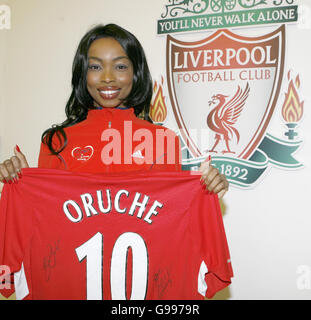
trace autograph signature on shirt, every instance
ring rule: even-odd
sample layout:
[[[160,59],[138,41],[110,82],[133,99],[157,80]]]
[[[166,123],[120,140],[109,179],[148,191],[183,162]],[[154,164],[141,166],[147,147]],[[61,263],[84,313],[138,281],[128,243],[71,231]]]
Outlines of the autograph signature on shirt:
[[[172,284],[172,281],[170,276],[170,272],[167,270],[163,270],[159,269],[154,275],[153,279],[157,287],[158,293],[158,298],[160,299],[164,294],[168,286]]]
[[[59,239],[52,244],[49,244],[48,247],[48,255],[43,258],[43,268],[45,271],[45,275],[46,281],[49,281],[51,276],[51,272],[54,267],[55,269],[56,263],[56,254],[59,249]]]

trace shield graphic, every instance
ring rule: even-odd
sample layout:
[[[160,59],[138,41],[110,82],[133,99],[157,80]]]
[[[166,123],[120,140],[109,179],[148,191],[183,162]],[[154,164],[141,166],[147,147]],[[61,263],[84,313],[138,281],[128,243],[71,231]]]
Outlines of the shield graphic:
[[[255,37],[249,37],[238,35],[228,30],[219,30],[203,40],[192,42],[181,41],[170,36],[167,37],[167,74],[168,88],[173,111],[183,140],[193,158],[198,158],[210,153],[217,156],[243,159],[248,160],[262,140],[274,111],[281,86],[283,76],[285,45],[285,25],[270,33]]]

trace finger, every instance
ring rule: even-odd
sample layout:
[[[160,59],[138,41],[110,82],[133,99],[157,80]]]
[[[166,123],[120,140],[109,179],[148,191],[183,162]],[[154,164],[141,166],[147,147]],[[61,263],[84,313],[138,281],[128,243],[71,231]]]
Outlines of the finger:
[[[14,167],[14,173],[11,173],[10,171],[11,176],[18,180],[20,175],[21,167],[21,163],[20,159],[16,156],[12,156],[10,159]]]
[[[213,192],[218,193],[223,190],[228,190],[228,187],[226,182],[220,179],[218,184],[212,187],[213,191]]]
[[[225,189],[221,191],[217,194],[219,199],[222,199],[228,190]]]
[[[217,193],[217,191],[219,192],[224,186],[224,184],[223,184],[221,179],[219,175],[216,175],[213,180],[211,180],[208,186],[208,189],[213,192]]]
[[[18,156],[18,160],[19,159],[21,164],[21,168],[28,168],[29,166],[29,165],[25,156],[21,151],[19,147],[18,146],[17,144],[14,149],[14,153],[17,158]]]
[[[224,188],[228,188],[229,184],[229,183],[225,175],[223,174],[219,174],[214,178],[213,183],[214,184],[213,187],[215,189]]]
[[[211,169],[212,171],[214,167],[211,164],[211,156],[209,155],[207,159],[201,163],[199,170],[202,174],[201,177],[201,181],[202,179],[207,186],[210,182],[208,179],[208,175],[211,179],[212,176],[210,175]]]
[[[215,194],[216,192],[220,198],[222,198],[226,192],[227,192],[229,188],[229,184],[228,180],[227,180],[225,175],[221,174],[220,177],[221,182],[217,185],[215,186],[214,190]]]
[[[0,182],[2,183],[6,183],[5,179],[2,173],[2,165],[4,164],[0,164]]]
[[[203,172],[202,177],[203,178],[206,185],[209,191],[210,189],[210,191],[220,182],[219,177],[219,171],[215,168],[211,166],[211,167],[208,168],[207,172]]]
[[[8,183],[7,182],[3,174],[2,173],[2,168],[3,164],[0,164],[0,181],[1,189],[3,188],[4,184]]]
[[[1,181],[5,183],[5,182],[9,182],[10,180],[10,175],[5,164],[5,163],[6,162],[2,163],[1,162],[0,167]],[[7,161],[9,161],[8,159]]]
[[[203,173],[204,172],[210,167],[211,163],[211,156],[209,155],[206,160],[202,162],[200,166],[199,171]]]
[[[9,175],[8,179],[13,182],[16,182],[17,172],[17,171],[12,161],[12,157],[11,159],[7,159],[9,160],[4,161],[4,164]],[[15,161],[16,163],[16,160]]]

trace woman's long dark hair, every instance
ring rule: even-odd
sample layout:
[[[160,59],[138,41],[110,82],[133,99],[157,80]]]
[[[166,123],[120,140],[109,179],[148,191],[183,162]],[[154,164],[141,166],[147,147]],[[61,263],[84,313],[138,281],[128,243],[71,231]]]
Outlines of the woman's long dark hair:
[[[72,92],[65,108],[65,111],[67,119],[62,123],[58,125],[54,125],[50,128],[44,131],[42,135],[42,142],[48,146],[52,154],[57,155],[67,146],[67,137],[64,128],[74,125],[86,119],[89,110],[95,108],[93,100],[87,89],[88,53],[90,47],[93,41],[101,38],[110,37],[118,41],[133,64],[133,69],[134,73],[132,89],[124,104],[127,107],[132,107],[136,116],[142,115],[145,120],[152,122],[149,116],[149,109],[152,96],[152,80],[144,52],[143,48],[135,36],[126,30],[115,24],[110,24],[106,25],[97,25],[85,34],[81,40],[74,58],[72,69]],[[52,144],[54,136],[58,138],[60,147],[56,150]]]

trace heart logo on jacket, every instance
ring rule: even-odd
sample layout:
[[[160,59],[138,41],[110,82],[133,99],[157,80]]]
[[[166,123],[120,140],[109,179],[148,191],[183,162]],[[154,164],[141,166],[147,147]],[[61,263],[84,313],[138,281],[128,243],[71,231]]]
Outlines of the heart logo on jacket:
[[[86,146],[84,147],[77,147],[73,149],[71,153],[72,157],[76,159],[76,160],[83,161],[88,161],[92,156],[94,152],[94,150],[92,146]]]

